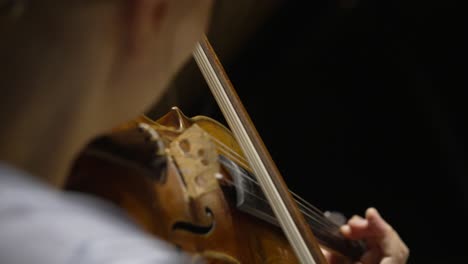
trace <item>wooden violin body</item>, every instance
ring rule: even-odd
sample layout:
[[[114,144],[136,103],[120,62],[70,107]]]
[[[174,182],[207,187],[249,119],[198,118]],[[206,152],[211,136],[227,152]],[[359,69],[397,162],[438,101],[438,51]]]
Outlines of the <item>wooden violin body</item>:
[[[197,257],[202,257],[210,263],[299,263],[288,241],[279,227],[275,223],[274,215],[256,183],[242,152],[229,130],[214,120],[204,117],[186,118],[179,109],[175,108],[156,122],[143,117],[115,129],[107,135],[90,144],[77,160],[71,174],[68,189],[94,194],[110,201],[122,208],[143,228],[148,232],[175,245]],[[325,225],[324,230],[317,229],[318,238],[327,246],[346,255],[360,254],[359,245],[346,241],[326,240],[329,231]]]
[[[90,193],[109,200],[127,211],[132,218],[148,232],[177,246],[185,251],[204,258],[210,263],[298,263],[293,251],[279,228],[238,210],[236,205],[237,200],[232,177],[219,163],[217,154],[232,155],[229,159],[234,160],[242,155],[234,139],[227,129],[211,119],[200,117],[189,119],[183,116],[179,110],[175,109],[155,123],[150,120],[142,118],[118,128],[111,134],[90,145],[77,160],[73,169],[68,188],[77,191]],[[223,147],[216,147],[214,143],[205,143],[214,137]],[[230,153],[221,149],[228,147]]]

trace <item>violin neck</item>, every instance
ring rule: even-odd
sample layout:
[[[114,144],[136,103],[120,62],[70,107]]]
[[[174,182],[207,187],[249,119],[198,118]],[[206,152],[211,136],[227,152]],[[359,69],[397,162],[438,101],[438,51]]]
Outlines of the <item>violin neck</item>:
[[[236,190],[237,206],[241,211],[279,227],[281,226],[258,183],[254,175],[234,162],[221,155],[219,159],[224,168],[228,171],[232,178],[233,184]],[[314,233],[318,241],[321,245],[350,258],[357,261],[365,251],[365,245],[363,241],[357,241],[346,239],[341,233],[338,225],[333,222],[326,217],[323,212],[303,201],[300,197],[296,196],[299,199],[295,199],[298,206],[306,220],[310,228]]]

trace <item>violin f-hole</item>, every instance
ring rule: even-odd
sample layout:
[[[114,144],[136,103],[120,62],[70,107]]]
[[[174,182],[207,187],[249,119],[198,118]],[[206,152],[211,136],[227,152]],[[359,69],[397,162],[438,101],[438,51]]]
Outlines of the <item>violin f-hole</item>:
[[[210,233],[213,229],[215,224],[214,214],[210,208],[206,207],[205,210],[206,215],[208,216],[211,221],[208,225],[198,225],[193,223],[181,221],[179,221],[173,224],[172,229],[174,231],[180,230],[192,233],[199,235],[206,235]]]

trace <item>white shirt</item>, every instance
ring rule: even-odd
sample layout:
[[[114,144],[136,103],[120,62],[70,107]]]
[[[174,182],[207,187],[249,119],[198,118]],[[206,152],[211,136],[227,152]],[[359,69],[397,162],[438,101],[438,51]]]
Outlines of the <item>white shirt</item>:
[[[0,264],[121,264],[190,263],[190,259],[184,254],[180,253],[172,246],[154,238],[141,231],[120,209],[104,201],[83,195],[62,192],[49,187],[19,170],[0,162]]]

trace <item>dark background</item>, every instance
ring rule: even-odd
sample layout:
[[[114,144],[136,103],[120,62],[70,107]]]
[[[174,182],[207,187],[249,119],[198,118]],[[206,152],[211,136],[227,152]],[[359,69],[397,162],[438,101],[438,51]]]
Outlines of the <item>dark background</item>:
[[[468,89],[466,82],[466,16],[461,8],[447,2],[425,1],[389,1],[345,0],[338,1],[258,1],[254,4],[247,1],[218,1],[209,35],[232,81],[290,188],[321,209],[342,211],[348,218],[355,214],[363,214],[367,207],[375,206],[400,234],[411,250],[410,263],[468,263],[466,235],[468,196],[466,141],[468,135],[465,100]],[[157,115],[167,111],[170,104],[178,104],[187,115],[206,115],[224,121],[194,64],[190,62],[174,83],[172,93],[167,95],[166,105],[158,105],[152,113]]]

